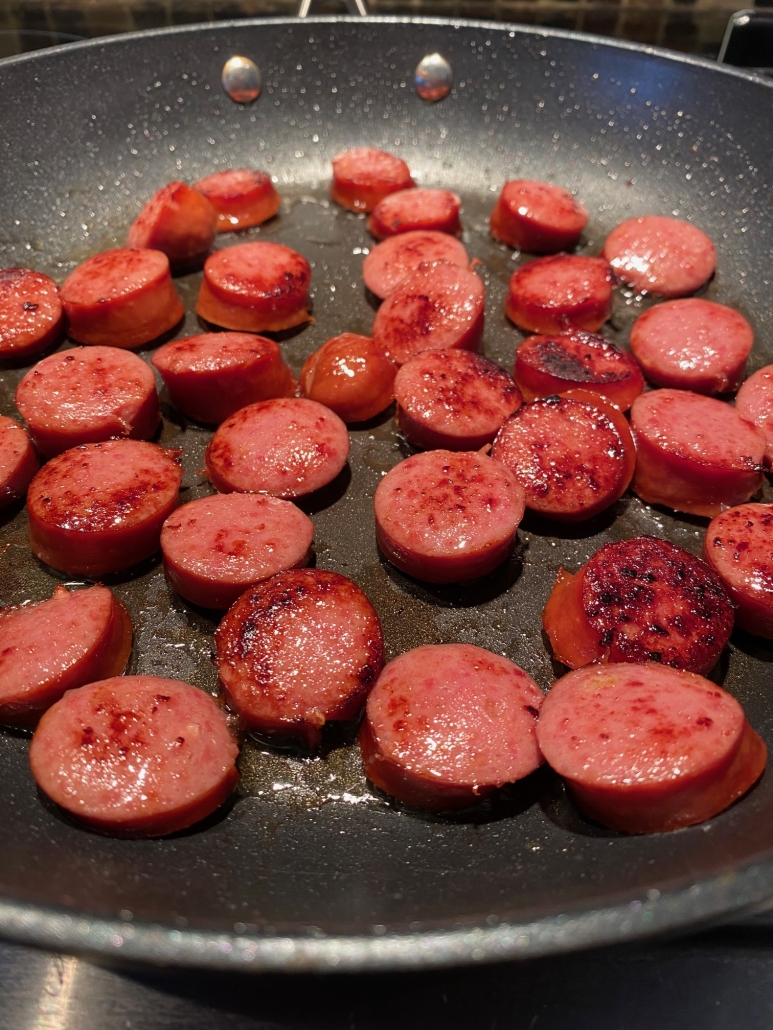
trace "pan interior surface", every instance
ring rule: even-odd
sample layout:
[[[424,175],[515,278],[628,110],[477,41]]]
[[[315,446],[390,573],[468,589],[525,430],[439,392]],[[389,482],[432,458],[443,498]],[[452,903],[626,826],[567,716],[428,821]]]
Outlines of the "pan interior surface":
[[[97,42],[2,63],[0,77],[7,104],[0,160],[0,264],[38,268],[60,282],[78,263],[99,250],[119,245],[143,201],[171,179],[193,181],[222,167],[259,167],[271,172],[284,199],[279,217],[256,230],[218,236],[216,247],[265,238],[295,247],[311,261],[315,323],[280,342],[293,371],[328,338],[346,330],[368,335],[374,316],[359,275],[363,256],[374,244],[362,217],[338,209],[326,197],[332,155],[357,144],[383,147],[405,157],[420,184],[450,187],[463,197],[464,242],[487,286],[484,352],[510,370],[515,346],[523,337],[504,319],[503,302],[509,277],[523,259],[489,238],[487,216],[505,179],[536,177],[574,188],[591,215],[580,252],[597,254],[609,229],[626,218],[653,212],[691,220],[713,237],[719,273],[700,295],[730,305],[749,319],[757,336],[749,371],[773,361],[772,89],[753,79],[688,61],[567,35],[461,23],[321,20],[211,25]],[[27,736],[0,730],[0,930],[11,936],[53,944],[44,927],[55,922],[63,947],[92,947],[163,959],[227,965],[233,941],[290,941],[287,952],[254,950],[248,965],[298,966],[297,940],[316,942],[306,967],[326,967],[325,941],[349,940],[347,968],[526,954],[642,934],[757,901],[773,890],[773,779],[767,774],[748,797],[706,824],[669,834],[627,838],[584,821],[547,770],[468,816],[430,817],[393,804],[364,781],[353,731],[343,729],[313,758],[248,739],[242,751],[240,785],[232,803],[205,824],[164,840],[118,841],[84,831],[41,802],[27,768]],[[383,474],[409,453],[389,414],[353,431],[349,469],[312,509],[317,566],[347,574],[365,589],[383,619],[388,659],[421,643],[467,641],[509,656],[547,689],[558,674],[541,634],[540,613],[561,565],[574,572],[604,542],[650,532],[700,554],[706,521],[671,515],[627,495],[609,514],[567,530],[537,520],[525,521],[514,557],[490,577],[468,586],[430,587],[407,578],[379,558],[373,531],[371,495]],[[157,560],[108,583],[132,613],[136,638],[129,672],[177,677],[216,693],[212,635],[218,618],[187,605],[169,589]],[[773,746],[769,643],[737,632],[713,676],[742,702],[752,726]],[[0,530],[0,601],[7,605],[48,597],[59,578],[30,555],[24,509],[4,513]],[[212,492],[200,470],[210,433],[166,406],[160,443],[184,448],[184,501]],[[263,95],[251,106],[234,105],[222,91],[219,72],[234,53],[251,57],[263,72]],[[412,73],[422,56],[439,50],[453,66],[454,89],[443,103],[427,104],[414,93]],[[649,302],[619,292],[608,334],[624,345],[632,322]],[[188,312],[179,337],[201,331],[193,311],[200,274],[176,280]],[[0,411],[16,416],[13,394],[24,368],[0,374]],[[536,927],[495,951],[484,943],[503,928]],[[561,943],[560,920],[580,920],[578,935]],[[436,944],[444,934],[462,934],[454,951]],[[110,926],[129,928],[116,946]],[[375,944],[393,941],[376,961]],[[210,937],[229,946],[207,949]]]

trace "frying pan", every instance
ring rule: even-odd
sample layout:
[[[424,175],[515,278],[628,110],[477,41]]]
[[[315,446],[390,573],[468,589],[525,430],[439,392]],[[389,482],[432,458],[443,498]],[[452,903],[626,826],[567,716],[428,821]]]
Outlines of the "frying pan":
[[[0,153],[2,265],[31,265],[61,280],[85,256],[121,242],[142,201],[172,178],[195,179],[219,167],[255,165],[272,171],[286,200],[280,217],[240,238],[273,238],[301,250],[313,264],[315,324],[281,341],[296,372],[303,358],[338,331],[368,332],[374,315],[359,280],[363,251],[372,245],[362,218],[332,207],[325,198],[331,155],[366,142],[404,155],[422,183],[452,186],[463,195],[467,249],[480,259],[488,297],[485,352],[509,368],[518,335],[501,313],[507,280],[521,258],[489,239],[485,220],[503,180],[519,175],[574,186],[592,215],[582,250],[593,253],[616,222],[644,212],[689,218],[714,237],[720,270],[704,294],[740,309],[757,331],[752,369],[773,360],[772,87],[767,82],[702,61],[568,33],[429,19],[316,19],[225,23],[129,35],[11,59],[0,64],[5,123]],[[240,787],[231,804],[205,824],[162,841],[117,841],[79,829],[37,797],[27,767],[28,739],[7,730],[0,735],[0,933],[14,940],[135,960],[262,970],[407,968],[544,954],[664,932],[761,906],[773,893],[773,777],[769,773],[744,800],[702,826],[662,835],[627,838],[584,821],[548,770],[468,816],[430,817],[393,804],[364,783],[351,729],[330,735],[321,756],[302,756],[251,738],[243,747]],[[675,516],[629,496],[591,523],[566,529],[527,519],[514,558],[485,580],[463,587],[431,587],[403,576],[380,559],[374,540],[370,497],[382,474],[407,453],[388,414],[353,432],[349,471],[309,507],[316,526],[316,563],[353,577],[369,593],[384,622],[389,658],[419,643],[464,640],[509,655],[547,688],[557,675],[540,632],[539,615],[559,565],[574,570],[606,541],[652,532],[699,553],[706,521]],[[217,691],[211,652],[216,617],[190,607],[170,592],[157,560],[109,583],[133,613],[135,644],[130,671],[175,676]],[[736,632],[714,676],[740,699],[754,728],[773,746],[770,643]],[[0,590],[5,603],[49,597],[57,576],[29,555],[23,507],[6,514],[0,532]],[[184,446],[186,500],[210,492],[200,468],[209,433],[167,408],[160,443]],[[236,53],[253,58],[263,73],[263,93],[251,107],[233,104],[219,85],[224,62]],[[422,56],[437,50],[452,66],[455,87],[442,103],[426,104],[414,92],[412,74]],[[608,332],[622,343],[645,302],[620,292]],[[198,330],[191,310],[199,280],[196,274],[177,281],[189,311],[181,335]],[[9,414],[20,371],[2,373],[0,407]]]

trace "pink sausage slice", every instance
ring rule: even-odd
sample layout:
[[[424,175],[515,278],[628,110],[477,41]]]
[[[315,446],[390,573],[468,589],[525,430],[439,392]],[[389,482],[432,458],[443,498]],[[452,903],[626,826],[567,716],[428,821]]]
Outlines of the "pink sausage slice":
[[[220,492],[268,493],[281,498],[299,497],[316,491],[331,482],[345,466],[349,451],[349,438],[345,423],[331,410],[312,400],[295,398],[269,400],[242,408],[223,422],[214,434],[205,454],[206,470],[212,484]]]
[[[726,507],[746,502],[762,486],[765,440],[763,434],[729,405],[715,399],[680,390],[662,389],[643,394],[634,401],[631,412],[631,425],[637,445],[637,456],[633,490],[647,503],[665,505],[679,511],[712,517]]]
[[[736,608],[735,624],[748,632],[773,640],[773,505],[750,503],[730,508],[715,517],[709,524],[704,541],[704,557],[721,579]]]
[[[398,425],[411,444],[422,449],[440,448],[457,451],[477,450],[493,440],[505,419],[520,407],[522,401],[520,391],[510,376],[493,362],[467,350],[425,351],[402,365],[395,380],[396,416]]]
[[[529,180],[513,180],[504,185],[490,219],[491,234],[496,239],[512,247],[536,254],[552,254],[571,249],[575,246],[588,220],[588,213],[570,192],[552,184]]]
[[[470,262],[464,246],[456,239],[444,232],[423,230],[406,232],[385,240],[373,248],[363,262],[362,273],[365,286],[377,297],[383,300],[397,288],[408,275],[416,271],[421,265],[441,261],[466,269]]]
[[[565,779],[577,804],[590,818],[615,830],[631,833],[662,832],[696,824],[715,816],[747,792],[761,775],[768,757],[765,744],[749,725],[738,702],[718,686],[696,674],[652,664],[638,666],[612,664],[588,667],[570,673],[555,683],[542,704],[536,737],[546,761]]]
[[[482,280],[472,271],[442,262],[418,269],[401,282],[380,307],[374,321],[372,333],[374,343],[396,364],[401,365],[410,358],[425,351],[456,348],[477,351],[483,335],[485,291]]]
[[[562,254],[531,261],[516,270],[511,277],[505,307],[506,316],[519,327],[537,333],[548,334],[567,331],[574,328],[594,332],[599,329],[611,314],[613,279],[609,265],[603,259]]]
[[[645,216],[625,221],[612,230],[605,242],[603,256],[610,264],[617,278],[640,292],[647,292],[666,297],[680,297],[694,292],[710,279],[716,268],[716,255],[713,243],[703,232],[688,222],[661,216]]]
[[[246,169],[235,169],[216,172],[195,183],[195,189],[204,196],[216,212],[218,232],[232,231],[259,225],[275,215],[281,206],[281,198],[274,186],[270,175],[264,172]]]
[[[239,777],[235,764],[239,752],[224,713],[212,697],[194,686],[175,680],[143,675],[105,679],[69,692],[42,717],[30,746],[30,765],[39,789],[76,819],[95,830],[117,837],[159,837],[187,828],[214,812],[228,797]]]
[[[307,565],[314,532],[312,521],[292,503],[265,495],[231,493],[202,498],[181,506],[169,516],[163,526],[160,541],[164,559],[164,571],[171,585],[185,599],[201,607],[224,610],[229,608],[248,587],[282,571]]]
[[[295,391],[295,378],[285,362],[278,344],[264,337],[247,333],[229,332],[197,335],[173,341],[158,349],[151,359],[163,378],[173,405],[189,418],[208,424],[218,424],[241,408],[253,403],[278,397],[292,396]]]
[[[313,747],[319,743],[323,726],[328,722],[354,719],[383,666],[383,638],[379,618],[363,591],[349,579],[334,572],[313,569],[282,572],[245,592],[222,620],[216,632],[218,671],[230,703],[249,728],[270,734],[290,735]]]
[[[62,335],[64,328],[64,318],[58,287],[49,277],[32,270],[20,268],[0,269],[0,364],[24,364],[28,358],[39,354],[48,348]]]
[[[68,322],[68,335],[83,344],[99,344],[132,349],[155,339],[175,326],[184,316],[183,305],[173,286],[168,257],[159,250],[131,248],[118,248],[95,255],[76,268],[64,282],[61,292],[61,299]]]
[[[385,667],[368,699],[360,740],[365,772],[371,783],[405,803],[433,811],[468,806],[505,785],[522,779],[537,769],[543,760],[536,741],[535,724],[544,697],[536,684],[521,668],[504,657],[470,644],[423,645],[400,655]]]
[[[360,212],[371,212],[386,195],[411,188],[414,184],[407,164],[400,158],[379,149],[364,147],[345,151],[332,159],[333,175],[330,192],[333,200],[347,209]]]
[[[0,509],[23,497],[40,464],[37,454],[28,434],[24,428],[14,420],[5,416],[0,416]]]
[[[33,725],[41,713],[69,690],[105,678],[120,675],[126,667],[132,644],[132,625],[126,609],[108,588],[99,585],[71,592],[62,586],[57,586],[50,600],[0,610],[0,722],[15,725]]]
[[[735,408],[743,418],[752,423],[764,434],[766,442],[765,462],[769,467],[773,465],[773,364],[762,368],[751,375],[741,386],[736,397]]]
[[[735,391],[743,379],[746,361],[753,344],[753,331],[743,316],[723,305],[695,298],[672,300],[655,306],[640,316],[631,329],[630,346],[648,381],[658,386],[687,390],[702,394],[720,394]]]
[[[158,552],[161,526],[178,504],[182,470],[175,459],[178,453],[147,442],[123,440],[77,446],[52,459],[37,474],[30,485],[27,500],[31,548],[38,558],[55,568],[75,575],[97,577],[126,569]]]
[[[44,457],[52,457],[80,444],[104,441],[116,437],[147,440],[155,433],[161,418],[159,402],[152,370],[140,357],[127,351],[112,347],[94,346],[69,350],[51,355],[36,364],[19,383],[15,396],[16,406],[24,418],[37,448]]]
[[[149,248],[158,250],[166,254],[172,266],[183,269],[200,264],[215,240],[217,217],[214,207],[200,192],[179,181],[174,181],[159,189],[144,206],[129,230],[127,246],[133,248]]]
[[[513,548],[524,509],[523,491],[510,471],[502,464],[483,454],[432,450],[411,457],[397,464],[379,483],[374,496],[377,541],[386,558],[400,570],[418,579],[435,583],[451,583],[472,580],[487,574],[507,559]]]
[[[430,230],[456,235],[462,231],[459,216],[461,202],[458,195],[447,189],[418,189],[414,188],[393,193],[381,200],[368,218],[368,230],[376,237],[381,239],[411,231]]]

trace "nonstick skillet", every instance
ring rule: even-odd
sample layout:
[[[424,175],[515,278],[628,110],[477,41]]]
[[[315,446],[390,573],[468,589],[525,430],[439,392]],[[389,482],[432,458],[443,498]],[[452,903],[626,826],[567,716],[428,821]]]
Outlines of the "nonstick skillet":
[[[650,212],[690,219],[711,235],[718,249],[718,273],[703,293],[740,310],[754,325],[757,340],[749,371],[773,360],[773,85],[746,74],[658,51],[560,32],[440,19],[316,19],[221,23],[136,34],[46,51],[0,62],[4,114],[0,154],[0,263],[38,268],[59,280],[91,253],[121,243],[142,202],[165,182],[235,166],[263,167],[275,175],[285,201],[279,217],[257,230],[218,238],[217,247],[252,238],[274,239],[299,249],[312,261],[315,324],[280,341],[294,369],[327,338],[344,330],[367,333],[374,315],[359,278],[362,256],[372,244],[363,220],[326,200],[331,155],[354,145],[380,145],[405,157],[421,183],[449,186],[462,193],[466,245],[487,285],[486,353],[509,368],[519,335],[501,312],[507,279],[522,258],[488,238],[487,214],[503,181],[519,175],[575,187],[592,216],[581,250],[597,254],[606,233],[623,218]],[[303,756],[252,738],[243,747],[240,791],[219,815],[186,833],[153,842],[112,840],[73,826],[38,797],[27,768],[27,737],[0,731],[0,933],[14,940],[135,960],[262,970],[408,968],[543,954],[665,932],[760,906],[773,895],[773,777],[768,773],[748,797],[707,824],[665,835],[626,838],[582,819],[549,771],[469,815],[430,818],[396,805],[366,786],[351,730],[329,735],[321,755]],[[559,566],[575,570],[605,541],[652,532],[699,553],[706,523],[646,506],[630,495],[590,524],[564,529],[527,519],[514,558],[486,580],[462,587],[429,587],[404,577],[378,557],[369,500],[382,474],[407,453],[389,414],[354,432],[349,472],[309,508],[316,526],[316,564],[351,576],[368,592],[383,618],[389,658],[419,643],[464,640],[507,654],[547,688],[556,675],[538,618]],[[186,605],[168,589],[157,560],[109,583],[133,613],[135,642],[130,671],[174,676],[217,691],[211,656],[215,617]],[[773,646],[737,632],[714,676],[742,701],[752,725],[773,745]],[[50,596],[58,576],[30,557],[23,507],[4,514],[0,534],[0,601],[8,604]],[[185,500],[209,493],[201,458],[210,433],[166,407],[160,442],[185,448]],[[252,58],[262,72],[262,95],[251,105],[234,104],[221,87],[222,66],[235,54]],[[414,90],[414,71],[423,57],[436,51],[452,66],[453,90],[441,103],[426,103]],[[625,344],[631,322],[648,302],[620,293],[608,334]],[[198,331],[192,311],[198,276],[176,281],[189,311],[179,336]],[[0,410],[13,415],[13,391],[23,369],[0,375]]]

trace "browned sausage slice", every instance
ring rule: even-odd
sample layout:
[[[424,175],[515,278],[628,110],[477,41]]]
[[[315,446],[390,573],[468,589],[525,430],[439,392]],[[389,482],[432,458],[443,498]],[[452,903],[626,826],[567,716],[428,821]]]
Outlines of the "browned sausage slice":
[[[182,830],[211,814],[228,798],[238,778],[235,762],[239,751],[223,712],[212,697],[188,683],[152,676],[131,676],[101,680],[70,692],[43,715],[30,746],[31,771],[40,789],[75,818],[98,831],[119,837],[158,837]]]
[[[399,656],[386,666],[369,696],[360,741],[366,775],[376,786],[408,804],[433,811],[468,806],[506,784],[516,782],[533,772],[543,761],[536,741],[535,726],[543,695],[535,682],[518,666],[506,658],[470,644],[423,645]]]
[[[773,505],[750,503],[730,508],[716,516],[709,524],[704,541],[704,557],[721,579],[736,608],[735,624],[748,632],[773,640]]]
[[[312,569],[282,572],[245,592],[225,616],[216,632],[218,672],[230,702],[249,727],[270,734],[283,734],[299,738],[310,748],[319,742],[322,728],[327,722],[354,719],[383,666],[383,639],[379,618],[363,591],[349,579],[334,572]]]
[[[369,231],[376,237],[381,239],[411,231],[430,230],[456,235],[462,231],[459,216],[461,203],[460,198],[450,190],[438,189],[418,189],[414,188],[393,193],[381,200],[374,209],[368,220]]]
[[[616,830],[631,833],[663,832],[699,823],[716,815],[746,793],[762,774],[767,759],[766,745],[750,727],[738,702],[721,688],[695,674],[654,664],[639,666],[609,664],[589,667],[568,674],[553,685],[542,706],[536,735],[544,758],[565,779],[578,805],[592,819]]]
[[[613,278],[608,264],[603,259],[571,255],[559,254],[528,262],[515,271],[510,279],[508,295],[505,302],[505,313],[518,327],[537,333],[548,334],[567,331],[574,328],[594,332],[600,328],[612,312]]]
[[[40,559],[55,568],[76,575],[96,577],[128,568],[158,552],[161,527],[178,503],[182,471],[175,459],[176,454],[151,443],[127,440],[114,440],[75,447],[52,459],[37,474],[30,485],[27,501],[31,549]]]
[[[331,185],[331,196],[338,204],[353,211],[370,212],[385,196],[414,186],[408,166],[403,160],[387,152],[375,148],[363,147],[343,152],[332,159],[333,177]]]
[[[201,263],[211,247],[216,235],[217,215],[211,203],[198,191],[179,181],[174,181],[161,188],[145,205],[130,228],[126,245],[131,248],[148,248],[158,250],[166,254],[172,266],[183,269]]]
[[[216,212],[218,232],[232,231],[258,225],[274,216],[280,208],[281,198],[274,186],[270,175],[262,171],[243,169],[219,171],[196,182],[193,187],[207,199]]]
[[[442,261],[466,269],[470,262],[464,246],[456,239],[443,232],[423,230],[403,233],[385,240],[373,248],[363,262],[362,273],[365,286],[377,297],[382,300],[388,296],[412,273],[422,265]]]
[[[49,600],[0,610],[0,722],[16,725],[33,725],[44,710],[59,699],[68,690],[105,678],[120,675],[126,667],[132,644],[132,625],[125,608],[107,587],[97,586],[71,592],[59,585]]]
[[[628,220],[615,227],[606,239],[602,255],[610,264],[617,278],[639,291],[666,297],[680,297],[694,292],[714,275],[716,264],[716,254],[712,241],[700,230],[688,222],[661,216],[645,216]]]
[[[25,363],[29,357],[39,354],[53,344],[62,334],[64,327],[63,310],[57,286],[49,277],[32,270],[20,268],[0,269],[0,362],[7,365]]]
[[[769,467],[773,465],[773,365],[768,365],[753,373],[741,386],[736,397],[735,405],[738,412],[743,418],[752,423],[762,432],[766,440],[765,461]]]
[[[169,516],[163,526],[160,541],[164,559],[164,571],[173,588],[188,601],[206,608],[225,610],[230,607],[247,588],[282,571],[306,565],[309,559],[314,530],[312,521],[292,503],[265,495],[230,493],[197,499],[181,506]]]
[[[39,467],[39,459],[28,434],[24,428],[14,420],[5,416],[0,416],[0,509],[23,497],[32,479]]]
[[[529,180],[513,180],[504,185],[490,219],[491,234],[496,239],[512,247],[536,254],[552,254],[571,249],[575,246],[588,220],[588,213],[570,192],[552,184]]]
[[[26,374],[17,387],[15,401],[41,454],[49,458],[80,444],[104,441],[116,437],[147,440],[156,432],[161,416],[154,375],[150,367],[135,354],[113,347],[95,346],[68,350],[51,355],[39,362]]]
[[[300,376],[300,388],[303,395],[328,407],[347,423],[365,421],[377,415],[390,405],[394,397],[394,382],[397,369],[371,338],[352,333],[343,333],[326,341],[304,364]]]

